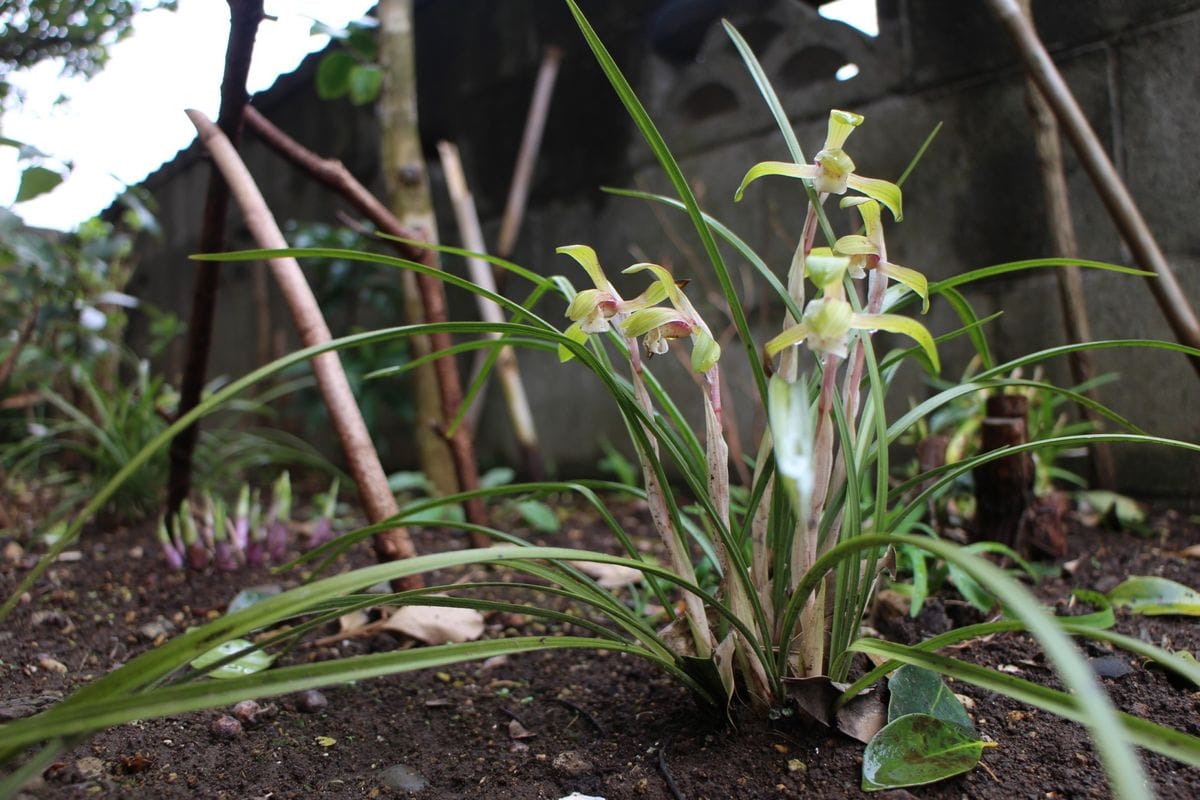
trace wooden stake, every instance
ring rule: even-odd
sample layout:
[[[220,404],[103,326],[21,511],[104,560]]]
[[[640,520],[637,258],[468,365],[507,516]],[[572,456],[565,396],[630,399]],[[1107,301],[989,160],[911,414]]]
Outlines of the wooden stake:
[[[545,473],[532,413],[520,374],[516,354],[511,346],[504,346],[499,349],[496,365],[514,434],[523,456],[527,470],[534,480],[541,480]],[[444,141],[437,144],[448,189],[455,212],[459,230],[466,249],[481,253],[487,252],[473,197],[468,187],[457,146]],[[490,265],[481,258],[466,258],[471,280],[485,290],[496,292],[497,288]],[[477,295],[479,312],[483,320],[492,323],[504,322],[505,316],[498,304]],[[482,408],[482,393],[476,400],[475,408]],[[487,338],[500,339],[500,333],[491,333]]]
[[[1066,258],[1078,258],[1078,249],[1065,176],[1058,125],[1053,113],[1035,82],[1027,76],[1027,92],[1034,130],[1049,226],[1052,236],[1055,255]],[[1069,265],[1055,270],[1067,339],[1072,343],[1091,342],[1092,338],[1080,267]],[[1115,489],[1115,468],[1109,444],[1101,442],[1091,446],[1092,464],[1097,485],[1108,490]],[[1072,354],[1069,360],[1075,384],[1085,384],[1095,375],[1087,351]],[[1091,408],[1084,408],[1081,413],[1095,426],[1103,425],[1101,416]],[[1023,12],[1032,21],[1031,0],[1020,0]],[[1099,393],[1093,388],[1084,393],[1091,399],[1099,401]]]
[[[323,398],[370,522],[379,522],[398,514],[399,510],[337,353],[330,351],[314,357],[311,364]],[[198,111],[188,110],[188,115],[225,179],[257,244],[263,248],[280,249],[288,246],[255,183],[233,146],[220,130]],[[315,298],[295,258],[276,258],[267,262],[284,297],[305,347],[328,342],[332,337]],[[406,530],[401,526],[374,535],[375,552],[381,561],[412,557],[416,554]],[[396,591],[422,587],[420,575],[394,581]]]

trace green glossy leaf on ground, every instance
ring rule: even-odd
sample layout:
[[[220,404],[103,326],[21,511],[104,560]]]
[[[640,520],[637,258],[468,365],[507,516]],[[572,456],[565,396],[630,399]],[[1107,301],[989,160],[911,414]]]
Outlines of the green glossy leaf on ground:
[[[889,723],[868,743],[863,756],[862,787],[865,792],[932,783],[970,770],[979,762],[983,749],[990,745],[975,738],[958,726],[926,714],[908,714]]]
[[[954,724],[973,734],[975,728],[962,704],[937,673],[931,670],[911,665],[905,665],[896,671],[888,681],[890,697],[888,709],[888,723],[893,722],[902,717],[912,714],[927,714],[949,723]]]
[[[278,584],[270,584],[251,587],[239,591],[230,602],[225,614],[232,614],[282,592],[282,586]]]
[[[30,200],[50,191],[63,182],[65,176],[54,170],[40,166],[32,166],[25,169],[21,175],[18,191],[14,201],[18,203]]]
[[[210,677],[220,679],[238,678],[259,672],[270,666],[275,657],[260,650],[254,650],[209,672]],[[232,639],[202,654],[191,662],[192,667],[199,670],[253,646],[253,643],[245,639]]]
[[[541,501],[529,499],[516,502],[516,508],[521,517],[533,528],[544,533],[552,533],[558,531],[560,525],[557,515],[551,507]]]
[[[1200,593],[1182,584],[1165,578],[1150,576],[1135,576],[1126,580],[1113,589],[1107,596],[1114,606],[1125,608],[1134,613],[1146,615],[1159,615],[1172,614],[1194,616],[1200,616]]]
[[[1077,497],[1087,502],[1101,517],[1106,517],[1111,514],[1122,528],[1135,528],[1145,523],[1146,515],[1144,507],[1132,498],[1110,491],[1096,490],[1078,492]]]

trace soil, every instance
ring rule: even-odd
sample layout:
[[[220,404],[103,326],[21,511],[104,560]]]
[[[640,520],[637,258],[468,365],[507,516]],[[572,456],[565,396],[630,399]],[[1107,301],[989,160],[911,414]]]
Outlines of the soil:
[[[230,739],[217,739],[209,727],[226,709],[134,723],[104,731],[61,758],[24,790],[34,798],[366,798],[410,796],[385,784],[385,771],[400,764],[429,783],[411,796],[426,798],[560,798],[575,792],[614,800],[672,798],[866,797],[859,788],[862,745],[840,734],[790,720],[769,721],[735,707],[726,721],[705,716],[682,688],[645,663],[618,653],[555,651],[472,663],[323,690],[329,705],[313,711],[296,696],[276,698],[277,716]],[[217,616],[239,588],[274,582],[293,585],[300,576],[272,576],[265,570],[230,573],[166,572],[146,529],[117,529],[86,534],[72,559],[55,564],[0,632],[0,719],[21,717],[149,648],[163,635]],[[1102,770],[1081,727],[971,686],[954,683],[954,690],[970,698],[977,729],[999,745],[985,751],[981,768],[938,784],[878,795],[887,798],[1088,798],[1109,796]],[[1152,539],[1076,526],[1070,538],[1073,575],[1043,580],[1035,590],[1062,613],[1071,587],[1109,590],[1127,574],[1159,575],[1200,586],[1200,562],[1179,552],[1200,540],[1200,527],[1174,516],[1160,517]],[[1117,653],[1128,674],[1102,680],[1119,708],[1200,735],[1200,692]],[[959,648],[954,655],[1057,686],[1035,645],[1024,635],[1000,635]],[[916,621],[901,616],[877,621],[892,637],[911,640],[978,619],[953,595],[936,596]],[[1117,630],[1174,649],[1200,650],[1200,631],[1185,617],[1135,617],[1118,611]],[[1144,762],[1160,798],[1200,797],[1200,771],[1145,753]],[[366,639],[345,639],[293,651],[291,661],[413,646],[390,633]],[[0,593],[9,593],[33,557],[0,540]],[[597,534],[588,515],[574,511],[556,541],[587,545]],[[489,635],[542,632],[537,623],[511,614],[488,617]],[[454,533],[423,531],[417,545],[422,552],[466,544]],[[648,542],[643,513],[622,506],[622,519]],[[1084,644],[1086,654],[1097,659],[1115,655],[1103,647]]]

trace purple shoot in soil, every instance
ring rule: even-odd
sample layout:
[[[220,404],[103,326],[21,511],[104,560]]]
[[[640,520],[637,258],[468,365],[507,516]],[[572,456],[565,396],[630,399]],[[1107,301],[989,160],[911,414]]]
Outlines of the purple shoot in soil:
[[[311,550],[333,539],[333,519],[335,515],[339,488],[339,480],[336,476],[332,482],[328,492],[324,497],[319,517],[314,522],[309,535],[308,546]]]
[[[182,549],[173,542],[168,532],[165,518],[160,515],[157,535],[166,561],[169,567],[173,570],[181,570],[184,566],[184,557]]]
[[[185,499],[181,502],[178,517],[178,526],[182,533],[188,567],[198,571],[204,569],[208,562],[210,557],[209,551],[200,537],[192,513],[189,501]]]
[[[250,519],[250,486],[244,482],[240,490],[232,526],[230,532],[230,541],[234,550],[244,553],[249,541]]]
[[[245,549],[246,564],[251,567],[261,566],[265,563],[266,555],[265,542],[266,534],[258,491],[255,490],[251,499],[250,510],[249,539]]]
[[[229,539],[226,509],[223,501],[218,497],[213,505],[213,529],[214,543],[213,548],[215,564],[218,570],[227,571],[232,571],[238,568],[238,560],[234,549]]]
[[[288,530],[286,522],[290,516],[292,502],[290,482],[290,477],[288,471],[283,471],[275,483],[273,489],[273,498],[270,510],[266,536],[268,553],[272,561],[280,563],[286,559],[288,542]]]

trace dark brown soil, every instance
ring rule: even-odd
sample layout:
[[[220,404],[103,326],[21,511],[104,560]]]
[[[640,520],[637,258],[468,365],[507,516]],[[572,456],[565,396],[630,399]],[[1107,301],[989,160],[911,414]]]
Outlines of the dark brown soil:
[[[864,797],[858,787],[862,745],[826,730],[765,720],[735,709],[730,722],[704,717],[685,691],[643,662],[612,653],[559,651],[404,675],[325,690],[327,708],[302,714],[294,697],[277,698],[278,717],[231,740],[217,740],[208,729],[220,710],[136,723],[105,731],[63,757],[25,790],[31,797],[344,798],[403,796],[383,784],[382,771],[401,763],[429,780],[421,798],[558,798],[576,792],[608,798],[689,798]],[[150,622],[181,629],[218,615],[238,588],[280,580],[265,573],[201,574],[165,572],[144,530],[89,534],[79,545],[79,560],[56,564],[0,632],[0,714],[12,718],[72,690],[153,645]],[[1082,727],[958,683],[953,689],[973,699],[975,723],[998,746],[984,752],[983,767],[933,786],[913,789],[911,796],[934,798],[1074,798],[1108,797],[1103,774]],[[1081,530],[1072,534],[1072,557],[1080,557],[1073,577],[1043,581],[1037,592],[1060,608],[1071,587],[1107,590],[1129,574],[1161,575],[1200,586],[1200,562],[1177,553],[1200,539],[1197,526],[1168,517],[1169,534],[1149,541],[1107,531]],[[1121,709],[1192,733],[1200,733],[1200,693],[1123,656],[1132,670],[1104,683]],[[1003,635],[959,649],[955,655],[1057,685],[1034,645],[1024,636]],[[1200,650],[1200,635],[1190,619],[1119,615],[1117,630],[1175,649]],[[1200,797],[1200,772],[1149,754],[1144,760],[1160,797]],[[895,636],[923,636],[967,620],[958,601],[938,597],[917,621],[892,620]],[[410,645],[388,634],[300,650],[292,657],[314,659]],[[0,558],[0,592],[9,592],[30,562],[10,546]],[[527,619],[492,617],[490,632],[538,630]],[[590,538],[583,517],[562,534],[573,545]],[[432,551],[446,536],[425,532],[419,547]],[[1084,644],[1088,656],[1110,656],[1106,649]],[[512,738],[513,720],[533,736]]]

